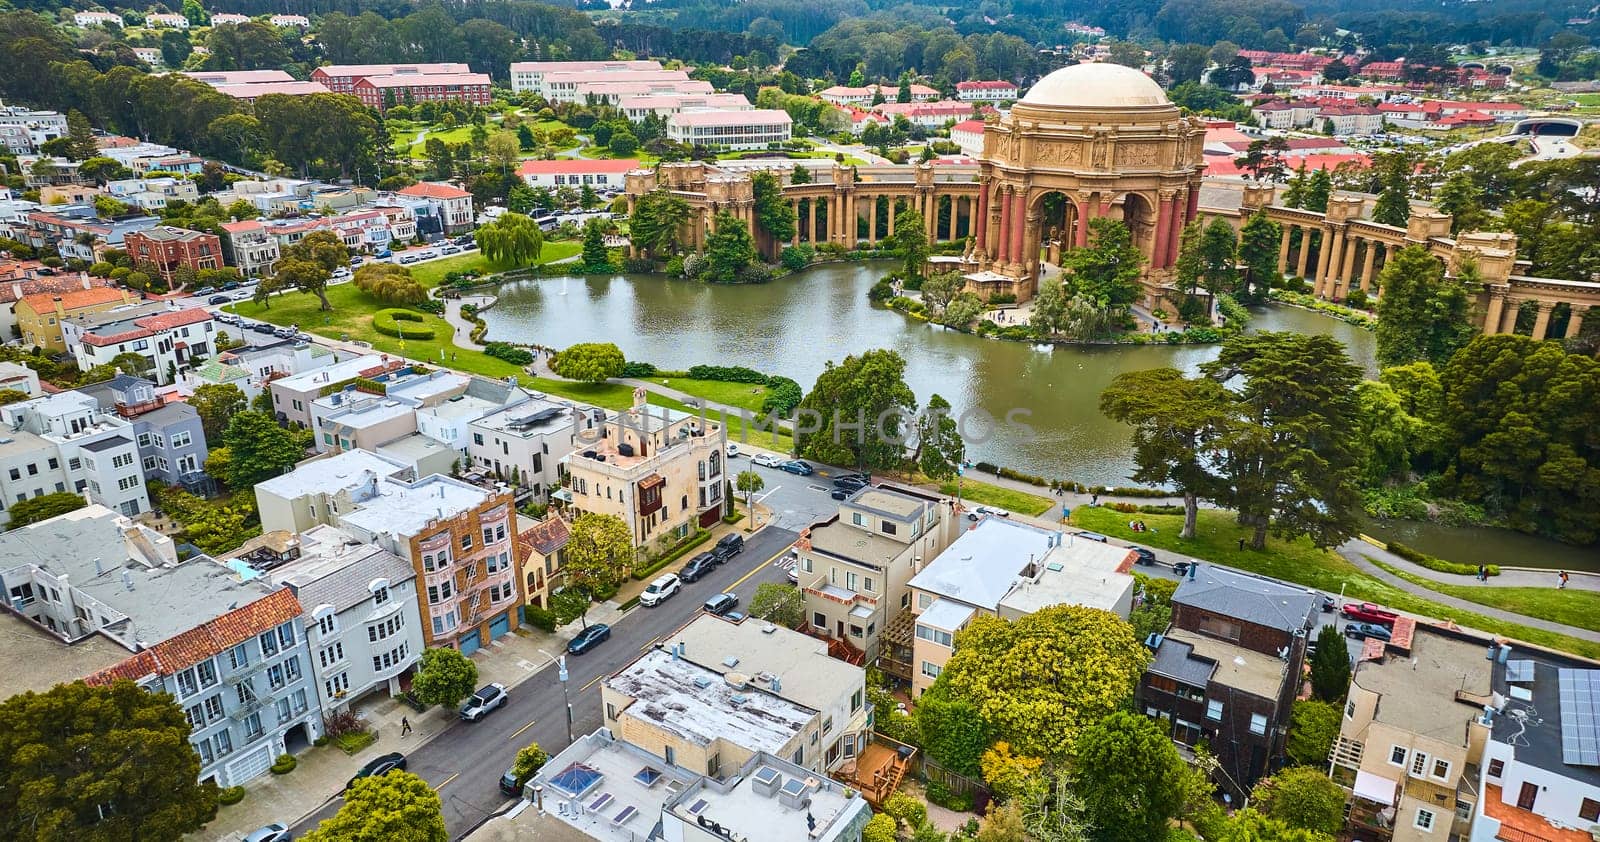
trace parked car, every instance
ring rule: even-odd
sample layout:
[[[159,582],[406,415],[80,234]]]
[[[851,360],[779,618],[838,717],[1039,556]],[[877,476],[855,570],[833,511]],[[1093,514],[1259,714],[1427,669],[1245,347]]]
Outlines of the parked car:
[[[1375,623],[1360,622],[1347,624],[1344,629],[1345,636],[1362,640],[1374,638],[1384,641],[1390,641],[1392,632],[1386,627]]]
[[[744,537],[737,533],[731,533],[720,538],[711,552],[717,558],[718,562],[724,562],[733,557],[743,550],[744,544]]]
[[[1130,549],[1135,555],[1137,564],[1143,566],[1154,566],[1156,563],[1156,557],[1152,550],[1141,547],[1134,547]]]
[[[282,823],[275,822],[264,826],[244,836],[241,842],[290,842],[292,836],[287,826]]]
[[[492,683],[477,690],[462,706],[459,711],[460,718],[466,721],[475,722],[506,703],[509,698],[505,686],[499,683]]]
[[[835,488],[830,491],[831,499],[840,501],[847,500],[853,492],[842,488]]]
[[[276,330],[275,326],[265,323],[256,323],[249,328],[255,332],[266,334],[273,334]]]
[[[463,250],[458,246],[446,246],[441,249],[441,253],[445,255],[451,255],[460,254]]]
[[[1372,603],[1346,603],[1340,610],[1341,615],[1348,619],[1387,626],[1392,625],[1399,616],[1395,613],[1382,609]]]
[[[789,473],[804,476],[812,475],[815,471],[813,467],[803,460],[791,460],[780,463],[779,469]]]
[[[718,564],[718,559],[712,553],[704,552],[697,555],[686,564],[679,573],[681,581],[691,583],[697,581],[711,571]]]
[[[752,462],[755,465],[764,467],[775,468],[779,467],[783,464],[783,460],[774,455],[766,453],[760,453],[753,457]]]
[[[227,295],[213,295],[206,300],[209,305],[219,305],[229,303],[233,299]]]
[[[417,262],[420,260],[419,256],[412,254],[407,254],[401,256],[398,260],[399,263],[403,265],[410,264]]]
[[[799,578],[799,565],[798,552],[791,549],[780,564],[786,567],[786,578],[792,583],[797,583]]]
[[[240,288],[241,284],[235,281],[229,281],[224,283],[220,287],[222,291],[232,291]]]
[[[654,607],[679,592],[681,585],[678,575],[668,573],[660,576],[653,580],[640,595],[640,604],[649,607]]]
[[[461,245],[461,248],[465,251],[477,250],[479,247],[475,241],[469,241]]]
[[[217,291],[215,287],[207,285],[191,291],[190,295],[194,297],[200,297],[213,294]]]
[[[521,793],[521,789],[518,785],[518,781],[514,768],[508,768],[499,781],[499,788],[502,793],[509,796],[516,796]]]
[[[583,654],[611,637],[609,625],[599,623],[589,626],[578,633],[568,644],[567,653],[574,655]]]
[[[1328,595],[1321,595],[1321,610],[1325,613],[1331,613],[1336,609],[1337,604],[1334,598]]]
[[[1175,574],[1181,577],[1188,575],[1190,569],[1193,563],[1185,561],[1172,563],[1172,568]]]
[[[380,776],[397,769],[402,771],[406,769],[407,763],[405,756],[398,752],[393,752],[373,759],[361,768],[350,780],[346,786],[346,790],[357,781],[363,778],[371,776]]]
[[[837,477],[833,479],[833,484],[836,488],[851,492],[867,486],[869,482],[868,478],[858,474],[845,474]]]
[[[725,616],[731,612],[738,604],[737,594],[732,592],[718,593],[704,603],[704,608],[706,612],[714,615]]]
[[[1109,543],[1109,538],[1103,534],[1085,531],[1074,532],[1074,537],[1101,543]]]
[[[726,453],[727,457],[732,458],[739,457],[741,454],[737,444],[732,442],[727,443]]]

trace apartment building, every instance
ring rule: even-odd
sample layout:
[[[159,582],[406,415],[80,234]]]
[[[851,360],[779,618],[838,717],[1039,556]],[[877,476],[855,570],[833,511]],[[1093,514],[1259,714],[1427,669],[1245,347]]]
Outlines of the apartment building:
[[[625,174],[639,168],[641,163],[635,159],[607,160],[595,160],[578,158],[559,158],[551,161],[531,160],[522,161],[517,172],[528,186],[536,188],[558,189],[564,187],[579,187],[586,184],[596,190],[621,190],[625,185]]]
[[[1238,799],[1247,793],[1259,779],[1275,770],[1281,760],[1293,702],[1299,693],[1308,635],[1319,623],[1320,598],[1315,593],[1266,578],[1231,571],[1211,565],[1200,565],[1192,578],[1183,579],[1172,599],[1173,615],[1171,628],[1154,643],[1155,656],[1136,690],[1138,708],[1163,723],[1174,740],[1190,747],[1205,739],[1219,762],[1219,778],[1214,782]]]
[[[1134,581],[1130,571],[1136,558],[1129,549],[1081,539],[987,515],[963,534],[908,582],[912,597],[910,621],[893,622],[886,636],[893,650],[911,646],[912,694],[917,697],[931,687],[954,651],[953,637],[978,615],[989,615],[1012,621],[1044,608],[1059,605],[1076,605],[1108,611],[1126,619],[1132,607]]]
[[[93,263],[104,248],[122,248],[126,234],[157,226],[160,222],[158,217],[137,215],[112,219],[100,219],[91,205],[71,205],[29,212],[26,216],[26,227],[20,231],[12,225],[14,233],[22,235],[18,238],[39,250],[56,252],[63,260],[77,259]]]
[[[38,373],[33,369],[20,363],[4,361],[0,363],[0,390],[19,391],[31,397],[38,397],[42,395]]]
[[[98,25],[114,25],[120,28],[123,22],[121,16],[109,12],[99,11],[74,12],[72,18],[75,25],[81,28],[86,28]]]
[[[946,549],[960,532],[954,502],[908,488],[882,485],[865,487],[840,504],[839,513],[802,531],[796,544],[798,584],[801,588],[810,625],[814,632],[840,642],[891,673],[910,681],[909,648],[895,664],[882,637],[896,616],[911,609],[910,581],[925,564]]]
[[[206,495],[216,492],[216,482],[202,471],[208,452],[202,421],[194,408],[181,401],[167,402],[157,395],[153,381],[124,374],[119,374],[110,380],[82,387],[78,390],[94,397],[102,411],[111,412],[131,422],[141,465],[146,479],[181,486],[193,493]]]
[[[637,70],[614,70],[602,73],[587,71],[558,71],[545,73],[541,81],[542,95],[552,103],[582,103],[594,92],[606,89],[591,87],[597,85],[649,85],[658,90],[669,91],[677,84],[690,82],[688,72],[684,70],[666,70],[657,68]]]
[[[416,77],[432,75],[466,74],[472,72],[466,63],[443,63],[340,65],[329,65],[316,68],[311,74],[310,79],[323,85],[334,93],[353,93],[357,82],[365,78],[392,76]]]
[[[30,109],[18,106],[0,106],[0,129],[14,129],[16,132],[8,132],[6,137],[15,138],[11,150],[18,154],[31,154],[48,141],[67,136],[68,128],[66,116],[62,112]],[[91,14],[109,14],[105,13],[86,13]]]
[[[543,499],[560,485],[560,465],[575,452],[586,448],[584,441],[595,438],[605,415],[604,411],[538,396],[475,418],[466,425],[466,434],[454,443],[464,443],[468,462],[474,467],[491,472],[499,478],[529,489],[536,499]],[[450,409],[442,406],[437,412]]]
[[[658,71],[662,69],[660,63],[652,60],[601,60],[597,61],[542,61],[514,62],[509,67],[512,90],[518,93],[532,93],[542,96],[548,96],[544,87],[544,79],[547,74],[562,73],[585,73],[599,76],[621,72]]]
[[[675,142],[699,146],[739,150],[764,149],[770,145],[787,142],[791,138],[792,120],[786,111],[775,109],[754,109],[739,111],[684,111],[667,118],[666,136]]]
[[[725,780],[704,776],[668,801],[661,812],[665,838],[694,842],[719,842],[736,839],[770,842],[857,842],[873,814],[860,792],[839,782],[806,774],[806,770],[771,754],[756,754]]]
[[[975,80],[959,82],[955,86],[958,100],[965,102],[1009,102],[1017,100],[1019,89],[1014,83],[1002,80]]]
[[[101,410],[96,398],[73,390],[0,407],[0,422],[10,427],[0,439],[0,507],[7,507],[23,500],[58,492],[88,493],[90,501],[131,517],[151,509],[133,428],[130,421]]]
[[[133,293],[122,287],[95,287],[57,293],[47,292],[27,295],[17,300],[14,309],[17,327],[24,345],[58,353],[67,351],[61,325],[70,317],[103,312],[134,303],[137,299]]]
[[[167,13],[154,13],[145,16],[145,25],[149,27],[163,27],[181,29],[187,29],[191,26],[188,18],[181,14]]]
[[[1545,840],[1552,842],[1591,842],[1600,820],[1600,733],[1595,711],[1600,704],[1600,663],[1520,645],[1482,641],[1493,658],[1490,663],[1493,709],[1484,711],[1491,730],[1478,766],[1482,773],[1470,840],[1474,842]]]
[[[674,94],[708,96],[715,92],[710,82],[698,80],[626,81],[600,80],[575,83],[567,99],[558,101],[616,106],[625,98],[637,96],[653,96]]]
[[[1477,803],[1484,798],[1479,788],[1480,763],[1492,729],[1483,711],[1494,703],[1491,680],[1494,663],[1483,640],[1404,619],[1397,621],[1390,643],[1370,639],[1355,667],[1339,734],[1331,754],[1331,777],[1351,792],[1348,811],[1349,827],[1365,838],[1397,842],[1467,838]]]
[[[640,122],[651,115],[664,119],[684,111],[748,111],[754,108],[743,94],[732,93],[710,94],[694,94],[671,93],[622,96],[616,106],[633,122]]]
[[[392,697],[401,693],[401,678],[419,661],[424,645],[416,588],[417,576],[409,561],[376,545],[361,543],[348,533],[332,526],[317,526],[288,539],[285,549],[264,545],[234,556],[273,583],[290,589],[301,603],[319,704],[328,712],[346,711],[353,703],[381,689]]]
[[[451,235],[474,229],[472,194],[452,185],[433,182],[420,182],[398,190],[399,195],[424,200],[440,209],[438,215],[443,223],[443,233]]]
[[[462,72],[450,74],[368,76],[357,81],[350,90],[365,106],[382,110],[390,105],[427,102],[463,102],[476,105],[488,105],[491,100],[492,81],[487,74]]]
[[[183,374],[179,385],[185,394],[192,394],[194,389],[207,384],[232,384],[252,400],[263,391],[273,379],[334,364],[340,355],[324,346],[293,340],[283,340],[269,345],[245,346],[220,353],[199,366]]]
[[[172,201],[196,202],[199,197],[198,188],[192,181],[170,177],[116,180],[107,183],[105,189],[108,194],[119,201],[132,205],[146,212],[158,212]]]
[[[235,786],[265,772],[275,757],[307,748],[322,732],[322,712],[312,687],[301,607],[291,592],[246,579],[204,557],[180,563],[171,540],[104,507],[93,505],[0,534],[0,583],[13,606],[34,628],[48,632],[63,654],[100,639],[122,649],[121,661],[82,678],[93,686],[128,679],[151,691],[169,693],[185,711],[193,728],[189,738],[201,760],[200,779]]]
[[[185,267],[195,271],[220,268],[223,264],[223,254],[220,240],[217,235],[164,225],[128,234],[125,238],[125,248],[136,264],[150,264],[165,283],[172,284],[178,270]]]
[[[267,19],[273,27],[307,29],[310,27],[310,21],[306,16],[295,14],[274,14]]]
[[[674,409],[645,405],[643,389],[636,390],[634,408],[609,415],[600,426],[598,439],[589,431],[579,438],[579,449],[560,460],[568,480],[566,486],[552,495],[577,514],[588,512],[617,516],[627,524],[635,548],[665,547],[686,537],[698,528],[710,528],[726,511],[724,487],[728,480],[725,468],[726,431],[722,425]]]
[[[172,311],[165,302],[155,302],[148,305],[72,319],[62,323],[63,337],[80,369],[86,371],[98,365],[109,364],[120,355],[132,353],[143,356],[148,362],[150,376],[163,386],[175,383],[179,373],[198,360],[213,355],[217,325],[211,312],[200,306]]]
[[[380,383],[401,372],[409,371],[409,365],[402,360],[389,358],[386,354],[366,354],[271,380],[266,386],[272,393],[274,410],[283,421],[310,428],[315,424],[310,407],[319,397],[340,390],[350,382],[359,379]]]
[[[853,106],[869,107],[881,94],[883,102],[898,102],[899,86],[883,86],[874,84],[858,87],[835,85],[823,90],[818,93],[819,98],[832,104],[844,107]],[[941,96],[937,90],[920,84],[912,84],[910,98],[912,102],[927,102],[936,100]]]
[[[237,267],[246,278],[271,274],[281,255],[279,240],[270,235],[265,225],[258,220],[241,220],[235,222],[223,223],[219,226],[223,232],[221,243],[226,263]]]
[[[941,101],[901,103],[889,102],[874,106],[873,110],[892,119],[904,116],[911,124],[931,128],[938,128],[950,123],[970,119],[974,112],[974,104],[964,101],[945,100]]]
[[[570,537],[570,528],[566,520],[556,513],[551,513],[542,520],[534,522],[519,515],[517,519],[518,531],[514,544],[514,557],[521,570],[524,603],[544,609],[549,608],[549,595],[564,577],[564,549]]]

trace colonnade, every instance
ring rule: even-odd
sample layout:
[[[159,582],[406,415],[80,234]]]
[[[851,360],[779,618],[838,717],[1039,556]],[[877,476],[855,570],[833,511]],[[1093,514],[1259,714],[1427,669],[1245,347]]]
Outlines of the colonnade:
[[[897,211],[906,205],[914,208],[923,217],[926,235],[930,241],[950,241],[973,229],[975,222],[982,215],[975,209],[979,202],[969,188],[959,193],[934,189],[920,189],[876,192],[864,189],[789,191],[788,199],[796,214],[797,224],[791,244],[829,242],[854,247],[863,240],[872,245],[894,236]],[[889,201],[885,222],[881,227],[878,220],[878,203],[881,198]],[[941,199],[948,199],[949,214],[944,224],[940,226]],[[861,220],[864,213],[866,221],[863,238]]]
[[[1306,223],[1291,219],[1276,219],[1282,229],[1278,258],[1278,271],[1283,274],[1290,273],[1293,232],[1299,231],[1301,235],[1297,258],[1293,265],[1293,274],[1311,282],[1315,296],[1337,300],[1345,298],[1353,287],[1370,292],[1376,275],[1394,256],[1395,252],[1406,245],[1403,239],[1371,236],[1352,226],[1331,226],[1321,223]],[[1320,235],[1323,239],[1313,247],[1314,235]],[[1313,250],[1317,253],[1315,263],[1311,262]]]

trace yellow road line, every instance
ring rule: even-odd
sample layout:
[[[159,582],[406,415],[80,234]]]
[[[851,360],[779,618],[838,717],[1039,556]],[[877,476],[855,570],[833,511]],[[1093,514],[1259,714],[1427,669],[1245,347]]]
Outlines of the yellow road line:
[[[729,586],[730,591],[742,584],[764,568],[770,565],[778,558],[788,551],[790,547],[785,547],[767,560],[756,566]]]
[[[440,790],[447,785],[461,774],[458,772],[452,774],[444,781],[433,788],[435,792]]]
[[[528,723],[517,730],[510,735],[510,738],[516,738],[533,726],[537,720],[533,720]]]
[[[587,690],[605,677],[605,673],[596,677],[582,687],[581,687],[579,692],[581,693]]]
[[[662,638],[658,636],[648,641],[639,648],[639,651],[644,651],[652,646]]]

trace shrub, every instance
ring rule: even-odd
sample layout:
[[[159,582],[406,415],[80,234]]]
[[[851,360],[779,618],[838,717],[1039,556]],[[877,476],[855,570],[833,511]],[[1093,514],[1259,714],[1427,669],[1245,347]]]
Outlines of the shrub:
[[[710,532],[702,529],[697,531],[675,547],[669,550],[661,556],[640,567],[633,572],[632,577],[638,581],[646,581],[673,562],[681,558],[690,551],[710,538]]]
[[[436,336],[432,328],[425,325],[422,315],[409,310],[394,308],[387,308],[377,311],[372,318],[374,329],[385,335],[406,339],[430,340]]]
[[[665,274],[671,277],[681,277],[685,275],[685,262],[683,256],[679,255],[675,255],[667,261],[664,270]]]
[[[658,373],[655,365],[645,362],[641,362],[630,361],[624,363],[621,373],[621,377],[634,378],[641,378],[654,376]]]
[[[970,795],[954,793],[941,781],[933,780],[927,784],[926,793],[929,801],[947,809],[959,812],[969,812],[972,808],[972,799]]]
[[[1369,301],[1368,293],[1364,289],[1357,288],[1350,291],[1347,295],[1344,303],[1348,306],[1359,309],[1366,309],[1368,305]]]
[[[1184,506],[1169,505],[1143,505],[1137,506],[1138,513],[1166,515],[1182,515],[1186,513]]]
[[[797,382],[787,377],[775,376],[769,378],[768,387],[769,391],[763,401],[761,408],[761,413],[775,413],[781,416],[787,416],[801,402],[803,395],[802,390]]]
[[[885,302],[895,297],[894,295],[893,282],[890,277],[884,277],[878,281],[869,289],[868,296],[869,300],[875,302]]]
[[[218,803],[225,806],[237,804],[244,799],[246,792],[243,786],[235,786],[222,789],[218,792]]]
[[[1095,486],[1090,490],[1095,494],[1106,496],[1113,496],[1147,498],[1169,498],[1175,496],[1173,492],[1158,489],[1139,487],[1115,487]]]
[[[270,768],[271,773],[277,775],[287,774],[297,766],[297,762],[296,758],[288,754],[278,756]]]
[[[1426,568],[1438,572],[1461,575],[1475,576],[1479,570],[1476,565],[1447,561],[1424,553],[1399,542],[1390,542],[1387,546],[1388,550],[1395,555]],[[1499,565],[1485,565],[1489,576],[1496,576],[1500,574]]]
[[[1051,485],[1050,481],[1040,476],[1025,473],[1014,470],[1010,468],[1001,467],[994,472],[997,476],[1031,484],[1036,486],[1047,487]]]
[[[809,245],[786,246],[780,254],[780,264],[786,269],[793,271],[804,267],[814,260],[816,256],[816,250]]]
[[[548,610],[531,605],[524,605],[522,609],[522,617],[524,624],[532,626],[548,633],[554,631],[557,625],[554,613]]]
[[[489,356],[494,357],[519,366],[532,363],[534,359],[533,353],[527,349],[504,342],[489,342],[484,344],[484,353]]]
[[[1132,503],[1120,502],[1113,502],[1110,507],[1115,511],[1123,513],[1135,513],[1139,511],[1140,507]]]
[[[768,380],[768,376],[749,368],[737,366],[694,365],[685,374],[690,378],[694,379],[744,383],[765,385]]]
[[[648,258],[628,258],[623,261],[623,271],[627,273],[641,274],[655,272],[655,262]]]
[[[334,744],[350,755],[354,755],[374,743],[377,739],[374,734],[363,732],[340,735],[333,738]]]
[[[313,746],[320,747],[326,746],[330,742],[330,738],[326,734],[318,737],[313,742]]]

